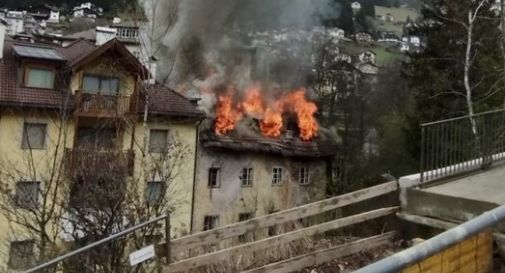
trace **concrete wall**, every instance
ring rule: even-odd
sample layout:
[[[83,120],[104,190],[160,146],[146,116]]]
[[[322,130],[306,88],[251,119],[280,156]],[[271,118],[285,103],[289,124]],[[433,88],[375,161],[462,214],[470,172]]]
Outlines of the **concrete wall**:
[[[219,226],[237,222],[239,213],[251,213],[255,217],[322,199],[325,197],[326,183],[327,179],[326,172],[326,162],[322,160],[299,160],[291,158],[285,158],[267,154],[213,152],[200,147],[198,154],[198,169],[195,190],[195,203],[192,233],[203,231],[204,219],[205,215],[219,215]],[[220,168],[220,187],[211,189],[208,185],[209,168],[216,167]],[[298,181],[298,170],[300,166],[310,167],[310,185],[300,185]],[[246,168],[253,168],[253,181],[251,187],[241,186],[241,169]],[[272,185],[272,167],[283,167],[283,185]]]

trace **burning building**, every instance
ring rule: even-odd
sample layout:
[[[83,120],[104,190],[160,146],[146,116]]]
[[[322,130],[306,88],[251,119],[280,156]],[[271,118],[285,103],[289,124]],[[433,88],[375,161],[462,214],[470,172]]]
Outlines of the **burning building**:
[[[261,85],[254,84],[241,91],[230,85],[215,88],[216,102],[210,116],[200,127],[197,170],[194,196],[193,231],[212,229],[217,226],[245,220],[321,199],[325,197],[327,183],[331,180],[331,163],[336,154],[336,145],[334,138],[328,130],[320,128],[315,117],[317,106],[308,100],[304,89],[286,91],[278,90],[265,91]]]

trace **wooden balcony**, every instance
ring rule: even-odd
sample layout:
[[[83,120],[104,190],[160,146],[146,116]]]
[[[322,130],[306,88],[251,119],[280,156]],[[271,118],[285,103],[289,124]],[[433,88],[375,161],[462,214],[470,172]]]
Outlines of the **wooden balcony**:
[[[74,149],[65,149],[64,162],[67,174],[74,178],[77,175],[91,176],[103,174],[111,174],[117,176],[132,176],[134,168],[134,152],[131,150],[119,151],[121,150],[108,150],[104,151],[100,150]]]
[[[86,93],[82,91],[77,91],[75,97],[75,113],[79,116],[113,118],[136,113],[136,96],[132,95],[110,95],[98,93]]]

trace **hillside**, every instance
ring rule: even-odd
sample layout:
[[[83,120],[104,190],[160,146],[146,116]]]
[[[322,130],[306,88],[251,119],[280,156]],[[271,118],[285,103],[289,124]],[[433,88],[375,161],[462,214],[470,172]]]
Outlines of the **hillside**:
[[[81,0],[4,0],[0,7],[5,8],[10,8],[14,9],[18,8],[27,7],[34,5],[50,4],[51,5],[62,8],[63,10],[67,10],[85,1]],[[105,12],[118,11],[122,10],[125,7],[131,6],[137,4],[137,0],[95,0],[91,2],[101,7],[104,8]]]

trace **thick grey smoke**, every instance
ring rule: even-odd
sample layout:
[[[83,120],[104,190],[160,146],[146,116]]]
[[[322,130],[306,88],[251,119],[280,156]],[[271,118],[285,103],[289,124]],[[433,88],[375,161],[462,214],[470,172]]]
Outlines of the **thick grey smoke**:
[[[161,38],[159,42],[163,45],[157,54],[161,61],[159,68],[159,74],[161,78],[168,76],[170,86],[175,86],[205,78],[213,71],[227,77],[232,77],[234,81],[240,81],[243,76],[250,73],[247,67],[241,67],[240,56],[244,56],[252,51],[247,33],[285,28],[310,29],[320,23],[321,18],[328,9],[328,0],[143,0],[150,16],[160,23],[156,27],[156,31]],[[254,58],[260,57],[261,51],[256,51]],[[155,9],[151,8],[156,5]]]

